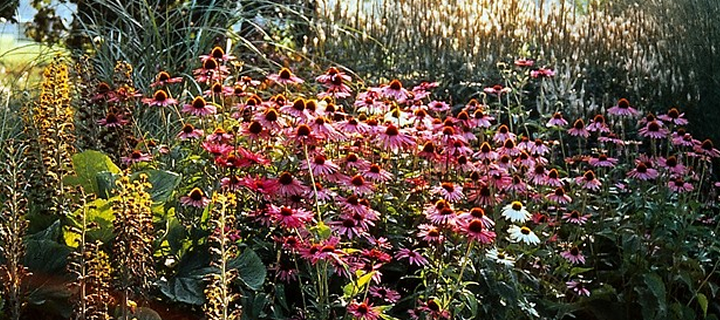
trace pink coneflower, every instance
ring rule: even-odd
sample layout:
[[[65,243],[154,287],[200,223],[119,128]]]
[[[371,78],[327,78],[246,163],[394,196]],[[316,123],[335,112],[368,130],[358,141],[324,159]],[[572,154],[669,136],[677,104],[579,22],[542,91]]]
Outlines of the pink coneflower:
[[[450,109],[450,107],[448,103],[441,101],[431,101],[428,105],[428,109],[435,112],[440,113],[444,112]]]
[[[339,132],[347,134],[361,135],[365,135],[369,133],[370,129],[368,125],[363,122],[358,121],[357,119],[350,116],[344,120],[335,123],[335,127]]]
[[[659,166],[665,168],[671,173],[675,175],[681,175],[685,173],[686,168],[680,161],[676,156],[670,156],[666,158],[660,157],[657,162]]]
[[[123,126],[127,124],[129,122],[123,118],[120,114],[115,114],[115,113],[111,111],[107,113],[105,118],[98,120],[97,123],[102,126],[109,128],[118,128]]]
[[[696,145],[694,149],[696,153],[704,155],[709,157],[714,158],[720,157],[720,151],[714,147],[713,142],[709,139],[705,139],[701,144],[697,145]]]
[[[542,184],[554,187],[561,187],[563,184],[560,178],[559,172],[555,169],[553,167],[547,174],[544,179]]]
[[[121,159],[125,164],[129,165],[137,163],[150,161],[152,158],[152,156],[139,150],[133,150],[130,155],[125,157],[121,157]]]
[[[394,99],[399,102],[403,103],[407,98],[410,92],[406,89],[404,89],[402,84],[399,80],[395,79],[385,86],[381,87],[382,93],[385,97],[390,97]]]
[[[391,173],[383,169],[377,164],[372,164],[367,170],[362,173],[364,177],[372,181],[379,183],[390,181],[394,177]]]
[[[573,264],[584,264],[585,262],[585,257],[577,246],[573,246],[572,248],[566,251],[560,253],[560,256],[564,258]]]
[[[216,128],[212,133],[206,136],[205,141],[209,143],[226,144],[232,141],[233,137],[233,135],[229,133],[222,128]]]
[[[542,155],[546,154],[550,152],[550,150],[542,140],[536,138],[535,142],[530,144],[529,149],[530,153],[533,154]]]
[[[503,94],[508,93],[512,91],[512,89],[507,87],[503,87],[502,85],[497,84],[491,87],[484,87],[483,91],[488,94],[498,95],[499,96]]]
[[[434,204],[436,205],[427,206],[425,210],[426,218],[434,224],[437,225],[441,225],[454,226],[456,222],[457,218],[456,212],[452,209],[450,205],[445,202],[441,199]]]
[[[573,291],[577,294],[582,296],[583,295],[590,297],[591,293],[584,285],[584,284],[578,281],[573,280],[573,281],[566,282],[567,288]]]
[[[502,143],[506,141],[508,139],[514,140],[516,139],[516,135],[510,131],[506,124],[504,124],[499,126],[494,136],[493,137],[493,142],[498,143]]]
[[[396,291],[383,286],[371,286],[369,289],[369,294],[373,297],[384,300],[389,303],[396,303],[401,298],[400,294]]]
[[[195,139],[199,139],[204,133],[202,129],[196,129],[193,125],[189,123],[184,123],[183,127],[179,133],[178,132],[177,137],[181,140]]]
[[[568,133],[573,136],[578,136],[586,138],[590,136],[590,132],[586,129],[584,122],[582,119],[577,119],[574,123],[572,128],[568,129]]]
[[[626,174],[631,178],[645,181],[655,179],[658,175],[658,171],[653,168],[648,166],[648,163],[639,162],[636,167]]]
[[[289,196],[302,195],[308,192],[308,188],[304,185],[300,181],[296,179],[288,172],[284,172],[278,177],[277,192],[278,194],[284,196]]]
[[[693,147],[700,144],[700,141],[693,138],[691,134],[686,132],[684,128],[680,128],[672,134],[672,144],[676,146]]]
[[[506,186],[506,190],[511,191],[517,193],[523,193],[527,191],[527,186],[522,177],[517,174],[513,175],[512,180],[510,184]]]
[[[650,121],[643,127],[638,130],[638,134],[641,136],[650,138],[655,139],[661,139],[666,137],[670,133],[667,129],[663,127],[661,123],[657,121]]]
[[[281,262],[277,266],[269,268],[271,270],[275,272],[277,279],[283,282],[288,283],[293,282],[297,280],[297,274],[300,272],[289,264]]]
[[[366,233],[366,227],[357,220],[350,217],[345,217],[344,219],[337,221],[333,221],[329,223],[333,230],[337,232],[340,236],[345,236],[349,239],[353,239],[361,236]],[[363,218],[360,214],[354,214],[362,221]]]
[[[607,111],[610,115],[621,116],[632,117],[637,115],[640,113],[636,109],[632,108],[628,100],[624,98],[621,98],[616,105],[608,109]]]
[[[584,215],[579,212],[580,211],[574,210],[573,211],[565,213],[563,216],[563,220],[567,221],[566,222],[575,224],[580,225],[584,225],[587,221],[589,217],[588,215]]]
[[[476,171],[477,169],[474,164],[470,161],[466,155],[461,155],[455,159],[455,164],[457,169],[461,172],[467,173],[470,172]]]
[[[523,58],[521,58],[516,60],[515,59],[514,63],[516,66],[523,67],[532,67],[534,64],[534,60]]]
[[[334,67],[330,67],[324,74],[316,77],[316,81],[322,84],[330,89],[336,89],[349,92],[350,88],[343,83],[351,81],[351,77],[345,74],[345,73]]]
[[[389,124],[384,131],[377,135],[377,139],[383,149],[387,149],[395,153],[402,149],[406,150],[416,145],[415,139],[403,131],[399,129],[393,124]]]
[[[430,299],[426,302],[421,302],[421,303],[417,310],[428,314],[425,320],[432,319],[432,320],[449,319],[451,318],[451,314],[449,310],[443,310],[441,305],[433,299]],[[420,319],[419,314],[413,319]],[[411,317],[415,314],[411,313]]]
[[[374,189],[374,187],[372,183],[365,180],[360,174],[356,174],[356,175],[352,177],[345,180],[344,183],[345,189],[354,193],[361,196],[372,193]]]
[[[307,109],[307,101],[303,98],[299,97],[293,101],[287,103],[281,107],[280,107],[279,111],[289,115],[302,121],[305,121],[311,117],[310,113]]]
[[[469,194],[468,199],[469,201],[478,205],[485,206],[491,206],[499,203],[501,199],[492,191],[488,185],[483,184],[476,190],[472,192],[474,193]]]
[[[341,133],[335,130],[335,129],[331,124],[329,119],[323,116],[318,116],[309,121],[308,124],[311,128],[319,137],[324,138],[330,141],[342,141],[347,138]]]
[[[431,192],[438,195],[444,199],[450,202],[456,202],[462,199],[464,196],[462,192],[462,187],[456,185],[451,182],[443,182],[440,186],[436,186],[432,188]]]
[[[428,260],[424,257],[418,252],[405,248],[400,248],[394,257],[399,260],[402,259],[407,259],[411,265],[421,266],[419,267],[425,266],[429,264]]]
[[[328,160],[323,154],[317,154],[310,162],[310,166],[312,169],[313,175],[318,176],[332,175],[338,171],[339,167],[330,160]],[[307,162],[303,161],[301,164],[301,169],[307,170]]]
[[[565,126],[569,123],[563,118],[562,113],[556,111],[550,119],[546,125],[548,127],[561,127]]]
[[[495,120],[495,118],[483,112],[483,110],[479,109],[473,113],[473,116],[471,120],[470,119],[471,128],[478,127],[484,128],[488,128],[491,126],[491,122]]]
[[[165,90],[160,89],[155,92],[151,98],[143,98],[141,101],[149,106],[158,106],[165,107],[171,105],[177,104],[177,100],[170,98]]]
[[[220,82],[215,82],[210,88],[203,93],[207,96],[211,96],[215,95],[217,97],[230,96],[234,95],[234,88],[229,86],[225,86]]]
[[[444,242],[444,237],[441,232],[440,228],[434,225],[426,224],[420,224],[417,229],[421,230],[417,233],[417,237],[429,243],[438,244]]]
[[[210,203],[210,199],[207,198],[204,193],[201,189],[196,187],[191,190],[187,195],[180,198],[180,203],[186,206],[192,206],[198,208],[204,208]]]
[[[588,161],[589,164],[595,167],[603,167],[610,168],[614,167],[617,163],[619,159],[609,157],[604,154],[602,154],[597,157],[591,157]]]
[[[366,298],[363,302],[359,303],[354,301],[347,306],[347,312],[351,315],[357,320],[376,320],[380,318],[380,311],[371,304],[370,304]]]
[[[204,98],[198,96],[193,99],[193,101],[189,104],[184,105],[182,112],[197,116],[205,116],[215,114],[217,111],[216,107],[207,103]]]
[[[489,229],[493,227],[495,223],[485,212],[482,208],[478,207],[473,207],[472,209],[466,212],[459,215],[458,219],[469,221],[474,219],[478,219],[482,221],[485,228]]]
[[[542,185],[546,183],[547,177],[547,172],[544,165],[538,164],[532,169],[534,170],[529,170],[526,175],[529,180],[532,184],[538,185]]]
[[[607,126],[605,119],[603,116],[598,114],[593,119],[590,124],[587,125],[586,129],[591,132],[595,132],[608,133],[610,132],[610,130]]]
[[[217,60],[211,57],[212,58],[207,59],[202,62],[202,67],[198,69],[193,70],[193,75],[195,75],[195,80],[200,83],[206,83],[209,81],[220,81],[222,78],[230,73],[227,67],[219,65]]]
[[[572,202],[572,199],[567,195],[565,191],[562,187],[557,187],[555,191],[551,193],[546,196],[548,200],[555,202],[562,205]]]
[[[167,85],[168,84],[179,83],[183,81],[182,77],[171,77],[169,73],[165,71],[161,71],[157,74],[155,82],[151,83],[150,86],[154,88],[154,87]]]
[[[473,218],[475,219],[463,220],[460,223],[460,228],[461,232],[465,234],[469,239],[477,241],[482,244],[490,244],[495,240],[496,236],[495,232],[487,229],[484,222],[480,219]]]
[[[107,100],[112,99],[114,98],[116,93],[111,88],[108,84],[104,82],[100,82],[97,86],[95,90],[95,94],[91,99],[92,101]]]
[[[210,59],[215,59],[219,61],[228,61],[233,60],[236,58],[230,54],[226,54],[222,48],[218,46],[215,46],[208,55],[200,55],[200,58],[202,62],[206,61]]]
[[[554,76],[555,75],[555,71],[551,69],[544,68],[540,68],[537,70],[532,70],[530,74],[532,78],[549,78]]]
[[[676,125],[680,125],[680,126],[688,124],[688,120],[684,118],[683,118],[685,114],[684,113],[680,113],[678,109],[676,108],[671,108],[666,114],[658,116],[659,119],[665,122],[672,123]]]
[[[313,213],[306,210],[300,208],[296,209],[284,206],[280,207],[274,205],[270,205],[269,212],[274,222],[278,224],[282,227],[287,229],[302,228],[306,223],[311,221],[313,217]]]
[[[288,139],[296,144],[308,144],[312,145],[318,140],[318,136],[314,132],[311,127],[305,124],[301,124],[294,128],[289,128],[286,130]]]
[[[687,182],[681,178],[679,177],[668,182],[668,186],[670,190],[676,193],[683,193],[690,192],[694,190],[694,188],[692,184]]]
[[[222,188],[234,192],[239,190],[243,186],[242,181],[242,180],[239,176],[235,175],[231,175],[231,176],[222,178],[220,183]]]
[[[583,188],[594,191],[598,191],[602,185],[602,184],[597,178],[595,174],[592,170],[588,170],[581,176],[575,178],[575,182]]]
[[[345,167],[362,171],[366,170],[370,167],[371,163],[365,159],[361,158],[356,154],[351,152],[345,157],[343,162],[345,166]]]
[[[230,145],[222,143],[215,143],[207,141],[201,145],[204,150],[211,154],[215,157],[219,157],[224,156],[233,151],[233,147]]]
[[[304,82],[304,80],[296,76],[287,68],[282,68],[278,73],[269,75],[268,74],[267,78],[279,84],[283,85],[296,84],[300,84]]]
[[[514,140],[512,139],[506,139],[501,147],[497,151],[499,155],[508,155],[512,157],[515,157],[519,155],[521,151],[517,148]]]
[[[497,158],[497,154],[492,148],[490,144],[486,141],[481,145],[480,150],[473,155],[474,158],[481,160],[494,160]]]

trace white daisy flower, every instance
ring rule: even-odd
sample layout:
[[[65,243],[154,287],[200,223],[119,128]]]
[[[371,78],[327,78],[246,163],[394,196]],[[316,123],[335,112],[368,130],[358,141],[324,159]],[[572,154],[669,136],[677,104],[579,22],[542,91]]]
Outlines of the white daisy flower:
[[[508,267],[513,267],[515,262],[515,258],[508,254],[503,251],[500,251],[496,248],[492,248],[487,251],[486,256],[486,257],[495,261],[496,263],[504,265]]]
[[[514,223],[523,223],[531,219],[531,215],[525,208],[521,202],[517,201],[514,201],[510,204],[505,206],[502,212],[502,216]]]
[[[512,225],[508,230],[509,236],[512,241],[517,242],[521,241],[527,244],[533,244],[531,245],[539,244],[540,240],[534,232],[529,228],[525,226],[521,227],[515,226],[517,225]]]

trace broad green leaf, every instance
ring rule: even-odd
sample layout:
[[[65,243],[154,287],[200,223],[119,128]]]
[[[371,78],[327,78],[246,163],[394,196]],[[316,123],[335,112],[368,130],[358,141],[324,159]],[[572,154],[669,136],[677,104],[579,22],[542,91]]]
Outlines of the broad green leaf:
[[[696,297],[703,313],[703,318],[707,317],[708,304],[708,300],[706,296],[702,293],[698,293]]]
[[[245,284],[248,287],[253,290],[261,290],[267,274],[266,268],[259,256],[251,249],[247,249],[237,257],[228,263],[230,268],[234,268],[238,270],[238,280]]]
[[[120,173],[120,169],[114,164],[108,156],[101,152],[93,150],[88,150],[81,153],[76,154],[72,156],[73,167],[76,175],[74,176],[66,176],[63,178],[64,182],[70,185],[80,185],[89,193],[95,193],[100,197],[98,183],[96,177],[100,172],[107,171],[115,174]]]
[[[132,177],[133,179],[142,174],[146,174],[148,177],[148,181],[153,187],[148,191],[151,195],[153,202],[165,202],[171,197],[174,190],[179,184],[181,180],[181,176],[174,172],[158,170],[145,170],[133,173]]]
[[[332,232],[331,228],[321,221],[321,222],[318,223],[318,225],[312,228],[312,231],[316,232],[319,238],[323,240],[330,238],[332,234]]]
[[[189,252],[184,256],[175,268],[176,272],[165,281],[160,282],[160,291],[173,301],[185,303],[193,305],[202,305],[205,300],[204,290],[205,286],[204,277],[213,271],[209,266],[210,256],[206,247],[199,247]]]
[[[372,271],[360,277],[357,281],[357,287],[361,289],[365,287],[369,282],[371,280],[375,273],[375,271]]]
[[[113,223],[114,217],[112,207],[112,200],[98,199],[88,203],[82,208],[78,209],[73,215],[74,225],[79,227],[83,221],[79,221],[80,211],[85,211],[86,221],[88,225],[92,223],[97,224],[97,228],[89,230],[86,235],[88,241],[100,240],[104,243],[110,242],[113,237]],[[71,247],[76,248],[81,236],[76,232],[70,231],[67,226],[63,231],[66,244]]]

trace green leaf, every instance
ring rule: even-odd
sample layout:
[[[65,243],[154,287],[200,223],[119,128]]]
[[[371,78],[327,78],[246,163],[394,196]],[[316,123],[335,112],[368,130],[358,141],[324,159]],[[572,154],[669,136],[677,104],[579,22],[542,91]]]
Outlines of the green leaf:
[[[661,277],[655,273],[651,273],[643,275],[643,280],[652,296],[649,301],[649,297],[642,297],[646,306],[652,306],[656,307],[655,314],[650,318],[663,318],[667,314],[666,291],[665,286]],[[644,308],[643,312],[646,316],[651,314],[653,310],[646,310],[649,308]],[[643,300],[639,302],[643,305]]]
[[[259,256],[251,249],[246,249],[243,253],[228,263],[229,268],[234,268],[238,270],[238,280],[245,284],[249,288],[256,291],[261,290],[267,274],[266,268]]]
[[[331,238],[332,232],[331,228],[321,221],[322,222],[319,222],[317,226],[313,227],[313,231],[317,232],[318,237],[323,240]]]
[[[113,225],[114,216],[112,208],[112,200],[96,199],[74,212],[72,218],[75,226],[79,227],[82,223],[79,219],[79,215],[84,211],[87,224],[96,223],[97,227],[88,231],[86,235],[88,241],[100,240],[104,243],[110,242],[113,238]],[[66,245],[70,247],[76,248],[81,236],[76,232],[70,230],[67,226],[63,231]]]
[[[362,276],[358,279],[357,284],[358,288],[362,289],[363,288],[367,285],[372,278],[376,272],[374,271],[372,271]]]
[[[149,190],[148,190],[154,202],[165,202],[171,197],[174,190],[179,184],[181,180],[181,176],[174,172],[158,170],[145,170],[133,173],[132,178],[134,179],[141,174],[146,174],[148,177],[148,181],[153,187]]]
[[[173,301],[185,303],[193,305],[202,305],[205,300],[204,287],[205,289],[204,277],[213,270],[209,267],[210,257],[206,247],[200,247],[187,253],[181,260],[176,267],[176,273],[167,280],[160,283],[160,291]]]
[[[120,173],[120,169],[116,166],[108,156],[101,152],[93,150],[88,150],[81,153],[76,154],[72,156],[73,167],[76,174],[75,176],[66,176],[62,179],[66,184],[73,185],[81,185],[88,193],[92,192],[100,196],[98,184],[96,177],[100,172],[107,171],[115,174]]]
[[[573,267],[570,271],[570,277],[574,277],[576,275],[580,274],[593,270],[593,268],[589,268]]]
[[[707,297],[702,293],[697,293],[697,295],[696,297],[701,308],[703,312],[703,316],[704,318],[707,317],[708,301]]]

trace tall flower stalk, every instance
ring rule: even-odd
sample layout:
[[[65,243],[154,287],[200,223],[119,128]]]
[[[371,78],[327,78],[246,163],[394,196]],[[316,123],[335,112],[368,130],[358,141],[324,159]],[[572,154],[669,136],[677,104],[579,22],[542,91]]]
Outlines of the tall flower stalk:
[[[115,237],[113,248],[115,267],[115,284],[121,295],[121,306],[123,319],[127,319],[131,298],[142,297],[147,294],[155,276],[155,269],[153,257],[154,228],[152,222],[151,197],[147,190],[153,187],[148,183],[146,175],[140,174],[138,178],[133,181],[127,175],[120,177],[117,182],[116,197],[112,205],[115,216],[113,223]]]
[[[205,291],[207,301],[204,307],[205,313],[210,320],[232,320],[239,319],[242,311],[237,303],[241,295],[232,292],[233,281],[238,277],[238,270],[229,266],[230,261],[237,257],[237,247],[234,242],[236,235],[234,228],[235,219],[231,211],[237,206],[234,194],[217,194],[213,195],[210,225],[213,234],[209,237],[210,245],[210,251],[213,257],[211,264],[215,271],[207,275],[209,284]]]
[[[26,165],[24,154],[26,148],[22,146],[17,149],[15,141],[4,141],[7,145],[3,153],[4,170],[0,172],[0,185],[2,189],[0,208],[0,246],[4,263],[0,268],[0,276],[3,281],[6,298],[10,312],[10,319],[17,320],[21,318],[22,298],[22,280],[30,274],[22,264],[22,260],[25,255],[26,249],[23,241],[28,225],[25,215],[27,211],[27,200],[26,195],[29,185],[24,176]]]

